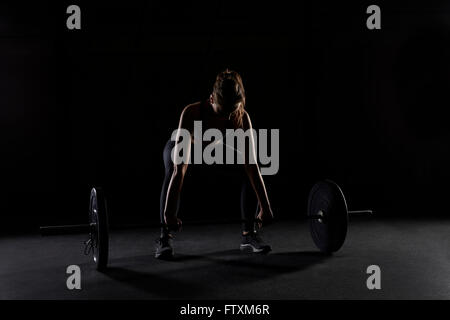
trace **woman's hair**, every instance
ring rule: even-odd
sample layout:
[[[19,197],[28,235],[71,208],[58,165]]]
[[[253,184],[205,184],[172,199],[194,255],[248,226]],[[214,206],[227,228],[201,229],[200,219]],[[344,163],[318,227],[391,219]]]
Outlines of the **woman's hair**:
[[[236,72],[227,69],[217,75],[213,88],[213,98],[219,105],[226,109],[230,110],[230,119],[232,119],[237,127],[242,127],[243,125],[244,110],[245,104],[245,92],[241,76]]]

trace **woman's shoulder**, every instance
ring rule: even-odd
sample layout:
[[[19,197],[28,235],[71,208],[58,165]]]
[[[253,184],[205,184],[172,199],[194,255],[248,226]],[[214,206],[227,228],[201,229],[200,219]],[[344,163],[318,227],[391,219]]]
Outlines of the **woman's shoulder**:
[[[246,130],[252,128],[252,124],[251,121],[250,116],[246,110],[243,111],[242,121],[242,125],[244,130]]]
[[[198,116],[200,116],[203,103],[204,102],[200,101],[188,105],[183,108],[182,115],[184,117],[193,118],[198,118]]]

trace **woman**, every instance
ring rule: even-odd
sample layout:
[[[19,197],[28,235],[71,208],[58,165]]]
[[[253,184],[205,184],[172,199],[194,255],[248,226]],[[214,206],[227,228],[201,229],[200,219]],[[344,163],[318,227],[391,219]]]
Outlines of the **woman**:
[[[202,121],[202,129],[216,128],[223,132],[227,129],[241,129],[245,131],[252,128],[250,117],[244,109],[246,97],[242,80],[238,73],[227,69],[217,75],[209,100],[192,104],[185,107],[181,115],[178,129],[184,129],[190,132],[192,142],[202,144],[202,141],[194,141],[194,121]],[[244,164],[239,166],[242,170],[241,208],[242,224],[242,241],[240,245],[241,250],[250,249],[254,252],[267,252],[271,250],[270,246],[264,243],[257,232],[255,226],[269,223],[273,216],[266,190],[257,162],[248,161],[249,157],[246,155]],[[172,239],[171,230],[178,230],[181,226],[181,221],[177,216],[180,195],[188,163],[174,164],[171,153],[174,147],[174,154],[179,154],[176,142],[180,141],[180,132],[183,130],[179,130],[175,141],[169,140],[166,145],[163,156],[166,172],[161,194],[160,207],[161,234],[155,254],[155,258],[169,258],[173,257]],[[256,154],[253,135],[251,135],[249,144],[252,154]],[[189,147],[187,151],[187,160],[191,156]]]

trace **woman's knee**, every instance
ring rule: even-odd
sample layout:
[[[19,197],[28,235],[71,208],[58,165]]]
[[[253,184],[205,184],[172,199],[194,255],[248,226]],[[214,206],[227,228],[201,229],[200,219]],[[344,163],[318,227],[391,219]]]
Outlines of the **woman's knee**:
[[[175,145],[175,142],[171,140],[169,140],[166,144],[164,148],[163,155],[163,159],[166,172],[166,173],[171,172],[169,173],[173,172],[174,165],[172,159],[171,154],[172,150]]]

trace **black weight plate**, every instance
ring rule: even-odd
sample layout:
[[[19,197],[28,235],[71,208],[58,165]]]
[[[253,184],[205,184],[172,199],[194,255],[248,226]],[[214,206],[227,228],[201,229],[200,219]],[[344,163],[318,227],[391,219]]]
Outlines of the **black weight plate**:
[[[348,214],[346,201],[341,189],[337,184],[330,180],[324,180],[316,183],[310,191],[308,201],[308,216],[315,216],[322,212],[324,219],[310,219],[310,229],[313,240],[316,245],[321,251],[329,253],[335,252],[341,248],[345,240],[348,226]]]
[[[93,246],[93,259],[96,264],[97,270],[103,270],[107,267],[109,250],[109,232],[108,217],[106,199],[102,189],[98,188],[92,188],[90,196],[89,217],[89,221],[91,225],[92,240],[94,241]]]

